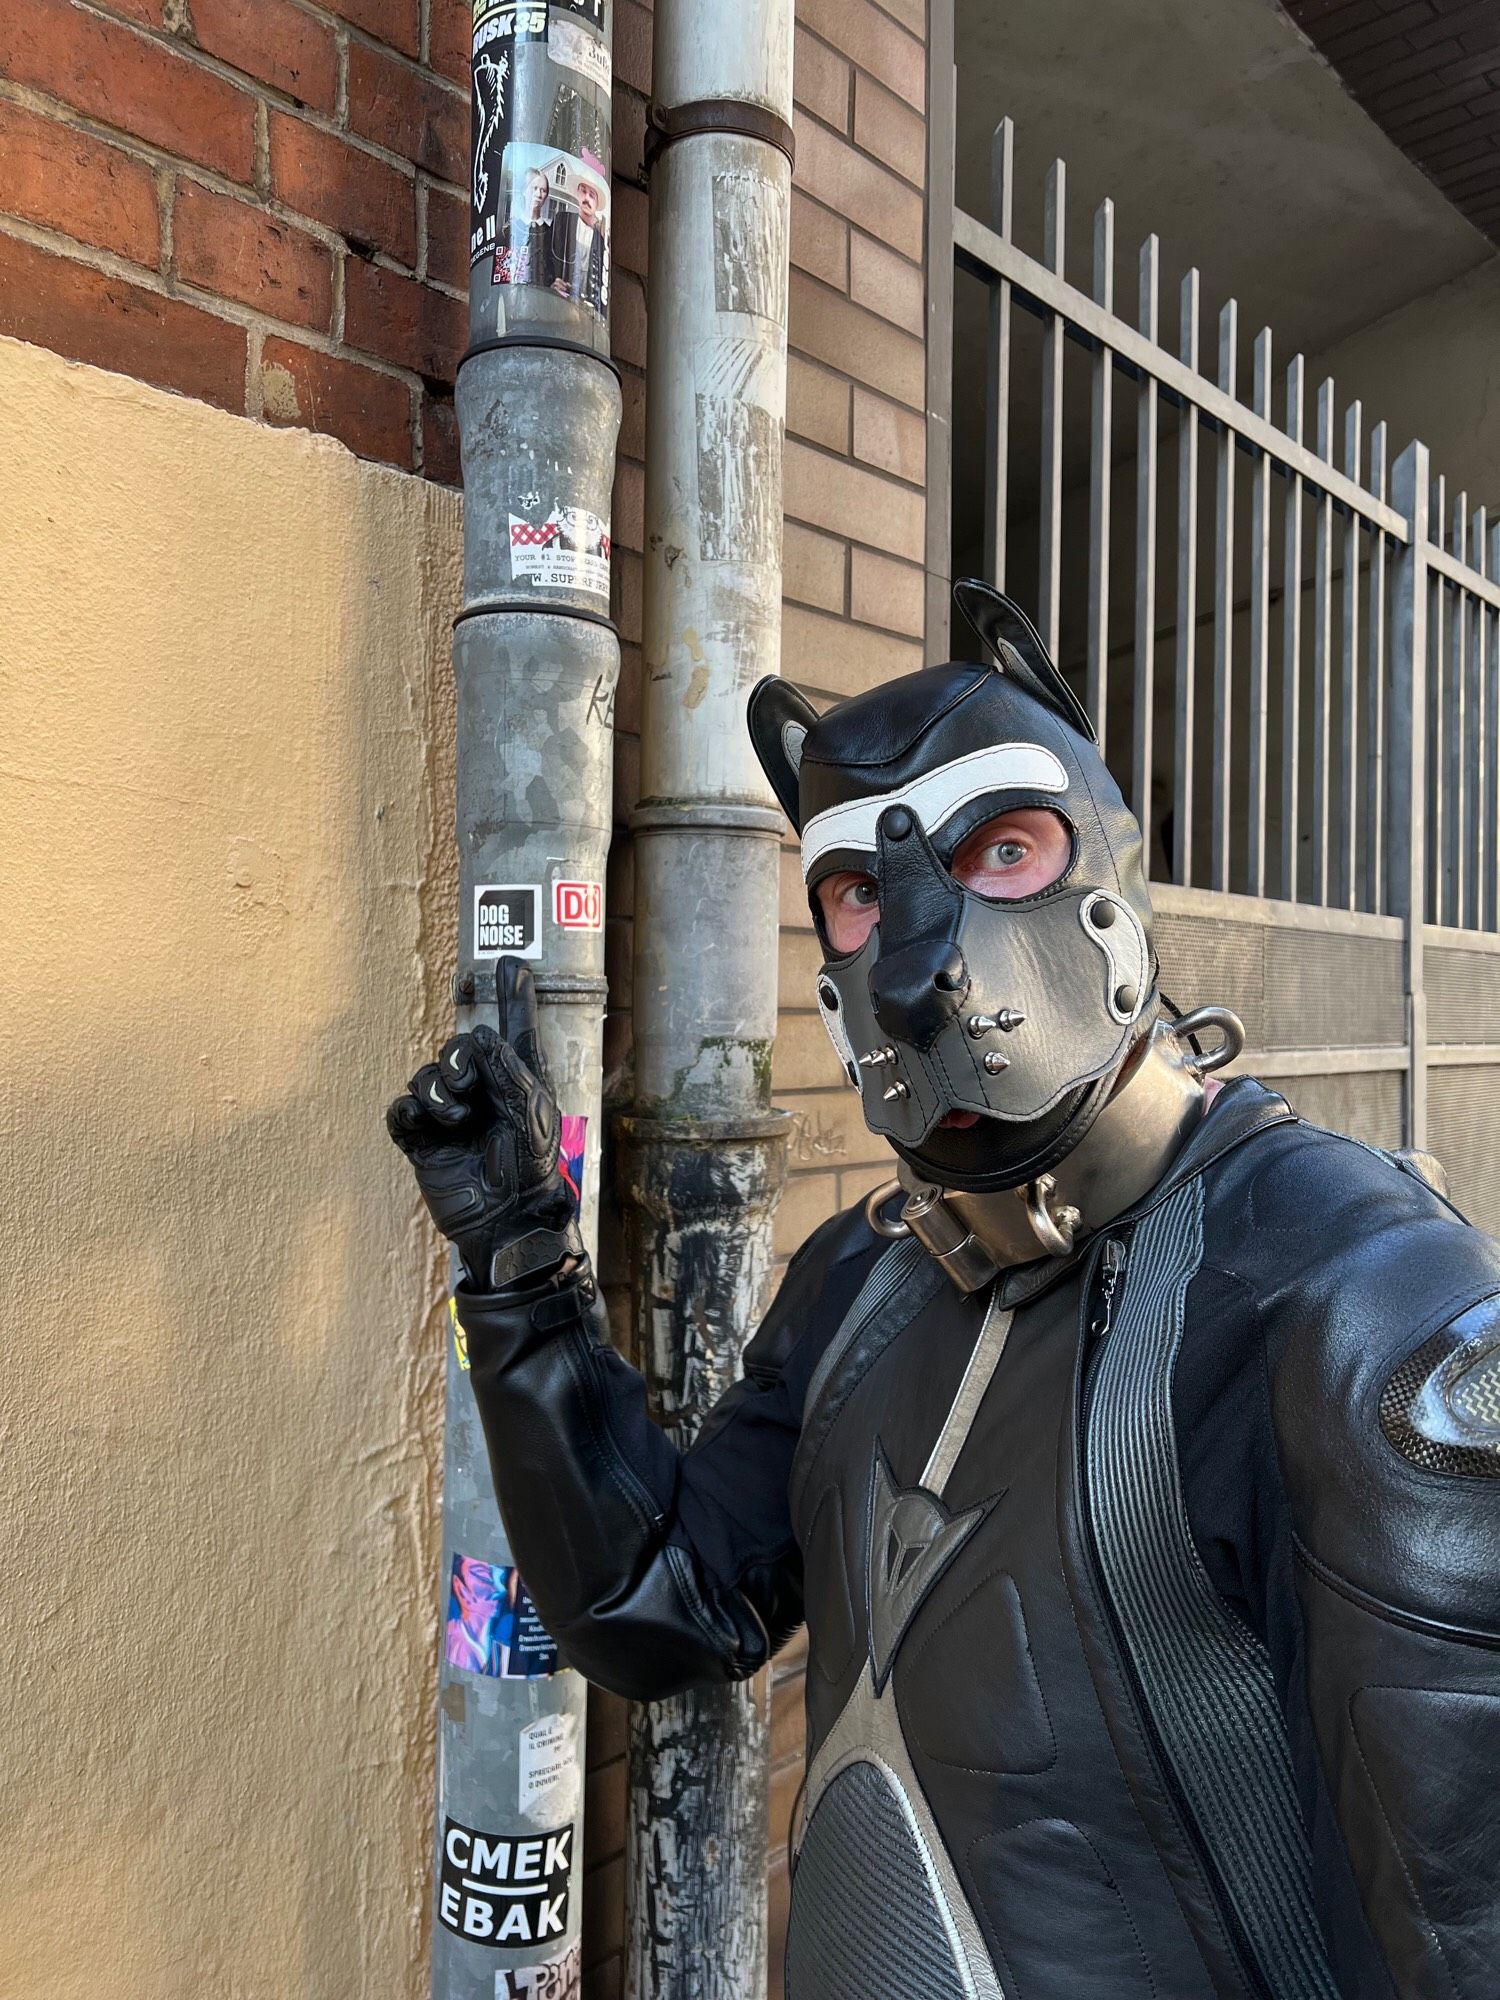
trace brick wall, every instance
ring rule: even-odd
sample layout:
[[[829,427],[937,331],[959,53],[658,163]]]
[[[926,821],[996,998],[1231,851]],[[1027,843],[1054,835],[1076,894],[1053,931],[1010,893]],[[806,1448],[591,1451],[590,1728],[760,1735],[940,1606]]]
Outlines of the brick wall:
[[[0,27],[0,331],[265,421],[329,432],[361,454],[453,482],[458,477],[451,380],[464,345],[468,169],[467,0],[66,0],[8,0]]]
[[[1500,245],[1500,7],[1495,0],[1282,0],[1288,12],[1333,67],[1359,104],[1493,244]]]

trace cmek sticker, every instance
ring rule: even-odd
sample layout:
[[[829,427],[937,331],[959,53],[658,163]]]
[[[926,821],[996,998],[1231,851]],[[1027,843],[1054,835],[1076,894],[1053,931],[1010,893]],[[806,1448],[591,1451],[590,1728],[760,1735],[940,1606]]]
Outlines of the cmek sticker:
[[[449,1666],[495,1679],[533,1679],[547,1677],[559,1671],[558,1649],[542,1624],[527,1589],[514,1566],[492,1564],[460,1553],[454,1553],[444,1637],[444,1658]]]
[[[581,2000],[581,1947],[576,1944],[559,1959],[537,1966],[497,1971],[495,1979],[495,2000]]]
[[[474,956],[478,959],[512,956],[530,961],[542,956],[541,915],[541,890],[539,885],[511,886],[482,885],[475,888]]]
[[[438,1899],[438,1918],[448,1930],[472,1942],[495,1947],[561,1940],[567,1923],[574,1828],[570,1825],[545,1834],[488,1834],[445,1817]]]

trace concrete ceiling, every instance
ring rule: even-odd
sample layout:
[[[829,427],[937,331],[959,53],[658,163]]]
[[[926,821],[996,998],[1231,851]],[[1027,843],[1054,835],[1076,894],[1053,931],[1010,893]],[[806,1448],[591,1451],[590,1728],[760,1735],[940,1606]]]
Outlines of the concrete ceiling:
[[[1122,288],[1133,294],[1135,248],[1150,230],[1161,238],[1165,298],[1189,264],[1203,271],[1205,325],[1210,327],[1224,298],[1238,296],[1246,339],[1264,323],[1274,326],[1279,352],[1317,352],[1476,265],[1493,253],[1484,239],[1376,127],[1272,0],[957,0],[958,205],[987,219],[989,142],[997,120],[1008,113],[1017,124],[1017,237],[1034,253],[1040,246],[1040,188],[1052,157],[1064,156],[1069,174],[1070,276],[1087,281],[1091,212],[1105,195],[1115,199]]]

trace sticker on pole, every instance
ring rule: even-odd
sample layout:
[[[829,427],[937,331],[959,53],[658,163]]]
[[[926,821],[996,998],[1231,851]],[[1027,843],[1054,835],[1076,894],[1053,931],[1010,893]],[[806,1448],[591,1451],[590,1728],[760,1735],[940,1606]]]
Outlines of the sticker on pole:
[[[472,41],[471,267],[495,251],[501,228],[501,216],[511,205],[512,190],[505,184],[504,157],[511,138],[515,85],[515,44],[547,39],[549,13],[546,0],[475,0]]]
[[[611,543],[609,524],[584,508],[557,505],[540,524],[510,513],[509,519],[511,569],[514,580],[530,582],[540,589],[571,590],[609,599]]]
[[[612,78],[611,52],[607,44],[584,27],[579,20],[558,12],[553,14],[549,22],[548,53],[552,61],[581,75],[606,94],[610,91]]]
[[[571,931],[598,932],[603,928],[604,908],[604,893],[602,883],[583,881],[553,881],[553,921],[559,928]]]
[[[453,1557],[444,1639],[444,1660],[452,1667],[492,1678],[533,1679],[549,1677],[560,1670],[557,1648],[540,1619],[518,1571],[513,1566],[492,1564],[457,1552]]]
[[[541,887],[533,885],[518,886],[484,885],[475,888],[474,956],[479,959],[494,959],[503,955],[534,961],[542,956],[541,913]]]
[[[578,1806],[577,1715],[560,1713],[540,1717],[519,1731],[519,1809],[527,1818],[571,1818]]]
[[[495,2000],[582,2000],[581,1947],[576,1943],[565,1955],[545,1964],[523,1968],[497,1971],[495,1979]]]
[[[587,1135],[587,1117],[579,1114],[563,1114],[561,1118],[561,1136],[559,1168],[573,1195],[575,1206],[581,1206]]]
[[[470,1372],[467,1332],[458,1317],[456,1299],[450,1295],[448,1302],[448,1313],[450,1321],[456,1361],[462,1372]]]
[[[445,1817],[438,1904],[439,1919],[447,1929],[471,1942],[497,1947],[561,1940],[567,1925],[574,1828],[570,1825],[546,1834],[489,1834]]]

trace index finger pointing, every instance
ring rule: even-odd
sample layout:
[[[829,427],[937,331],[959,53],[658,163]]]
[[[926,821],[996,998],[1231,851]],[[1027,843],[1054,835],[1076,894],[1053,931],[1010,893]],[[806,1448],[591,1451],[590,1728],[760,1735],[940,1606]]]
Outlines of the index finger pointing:
[[[538,1005],[534,981],[529,968],[524,962],[513,957],[501,957],[496,964],[496,992],[499,1036],[511,1045],[529,1068],[535,1069],[539,1052],[537,1043]]]

